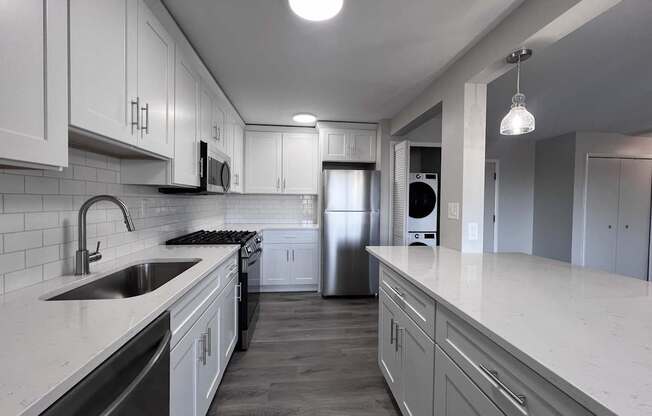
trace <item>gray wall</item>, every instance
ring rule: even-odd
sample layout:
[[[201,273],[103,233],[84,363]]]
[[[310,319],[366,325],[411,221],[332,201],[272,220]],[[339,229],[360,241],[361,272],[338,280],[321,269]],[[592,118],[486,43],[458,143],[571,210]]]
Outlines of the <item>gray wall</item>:
[[[535,157],[533,235],[533,254],[544,257],[570,262],[572,247],[573,202],[575,165],[575,133],[572,133],[536,142]]]
[[[498,247],[498,252],[519,252],[532,254],[533,224],[534,161],[535,142],[522,138],[503,138],[495,140],[488,140],[486,147],[486,158],[499,160],[498,185],[498,211],[497,215],[498,229],[497,237]]]

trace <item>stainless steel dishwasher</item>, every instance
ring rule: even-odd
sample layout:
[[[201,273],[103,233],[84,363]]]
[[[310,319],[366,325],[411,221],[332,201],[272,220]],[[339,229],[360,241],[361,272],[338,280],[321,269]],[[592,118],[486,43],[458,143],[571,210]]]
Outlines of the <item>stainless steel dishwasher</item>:
[[[170,360],[170,321],[169,312],[165,312],[128,342],[87,376],[44,412],[41,416],[96,416],[169,415],[169,402],[170,382],[169,378]]]

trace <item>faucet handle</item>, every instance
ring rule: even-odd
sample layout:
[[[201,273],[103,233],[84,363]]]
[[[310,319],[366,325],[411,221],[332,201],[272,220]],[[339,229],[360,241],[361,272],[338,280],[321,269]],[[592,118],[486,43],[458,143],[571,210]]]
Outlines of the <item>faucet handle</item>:
[[[96,250],[92,253],[90,254],[98,254],[99,252],[100,247],[101,243],[101,241],[97,241]]]
[[[95,262],[100,260],[102,259],[102,255],[99,251],[100,247],[100,241],[97,242],[96,251],[92,253],[89,253],[88,255],[88,259],[89,263]]]

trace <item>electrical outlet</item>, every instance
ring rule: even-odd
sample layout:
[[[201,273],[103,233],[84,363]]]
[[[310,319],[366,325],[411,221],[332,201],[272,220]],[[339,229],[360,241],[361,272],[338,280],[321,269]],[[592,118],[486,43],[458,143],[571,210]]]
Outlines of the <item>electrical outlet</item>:
[[[448,205],[448,219],[457,220],[459,220],[459,203],[455,202],[449,202]]]

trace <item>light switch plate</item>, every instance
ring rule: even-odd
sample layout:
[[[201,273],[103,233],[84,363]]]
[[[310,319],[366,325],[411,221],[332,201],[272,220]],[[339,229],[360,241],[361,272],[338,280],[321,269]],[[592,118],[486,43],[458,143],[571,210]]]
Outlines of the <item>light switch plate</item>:
[[[479,238],[479,230],[478,223],[473,222],[468,224],[468,237],[470,241],[477,241]]]
[[[459,203],[455,202],[449,202],[448,205],[448,219],[457,220],[459,220]]]

